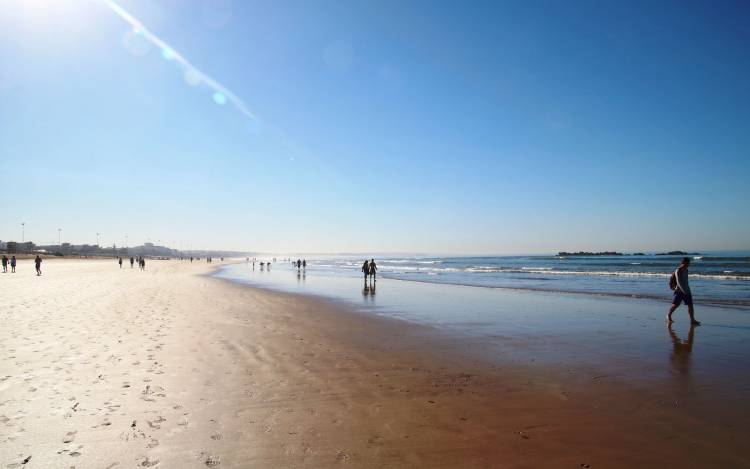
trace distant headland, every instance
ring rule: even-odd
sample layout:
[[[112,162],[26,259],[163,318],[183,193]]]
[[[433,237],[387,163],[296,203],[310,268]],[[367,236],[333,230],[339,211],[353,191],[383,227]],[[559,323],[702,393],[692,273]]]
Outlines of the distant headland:
[[[595,256],[621,256],[626,255],[620,252],[609,251],[597,252],[577,251],[579,252],[567,252],[563,251],[558,253],[558,256],[563,257],[572,257]]]
[[[558,252],[557,256],[562,257],[584,257],[607,256],[645,256],[644,252],[638,252],[627,254],[620,252],[613,251],[591,252],[586,251],[570,252],[561,251],[563,252]],[[659,253],[655,253],[656,256],[691,256],[700,255],[700,253],[690,253],[678,250],[676,251],[672,251]]]
[[[702,254],[696,252],[692,253],[691,253],[678,250],[676,251],[671,251],[667,252],[657,253],[654,255],[661,256],[691,256],[700,255]]]

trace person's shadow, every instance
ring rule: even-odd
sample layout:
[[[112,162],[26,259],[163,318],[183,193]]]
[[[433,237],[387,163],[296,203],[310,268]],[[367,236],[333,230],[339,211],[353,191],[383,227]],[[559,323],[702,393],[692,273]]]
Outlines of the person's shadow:
[[[690,374],[692,363],[692,353],[694,341],[694,337],[696,325],[691,324],[686,340],[682,340],[673,329],[671,322],[668,326],[668,330],[672,344],[672,351],[670,356],[670,360],[673,372],[687,378]]]

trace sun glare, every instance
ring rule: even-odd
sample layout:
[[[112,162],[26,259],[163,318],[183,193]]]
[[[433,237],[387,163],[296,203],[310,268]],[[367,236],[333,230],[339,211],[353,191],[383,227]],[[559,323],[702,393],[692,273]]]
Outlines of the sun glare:
[[[97,28],[96,13],[98,9],[95,0],[0,0],[0,15],[13,19],[17,26],[19,32],[28,36],[27,44],[48,44],[51,40],[59,47],[70,38],[75,42],[80,37],[81,33],[94,34]]]

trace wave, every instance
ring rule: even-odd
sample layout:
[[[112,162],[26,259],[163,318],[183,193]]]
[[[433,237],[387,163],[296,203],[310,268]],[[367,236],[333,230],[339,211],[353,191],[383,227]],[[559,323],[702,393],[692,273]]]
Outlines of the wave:
[[[746,262],[750,263],[750,256],[738,256],[732,257],[710,256],[704,256],[701,258],[705,261],[739,261]]]
[[[483,282],[495,275],[509,275],[518,274],[518,278],[530,279],[530,275],[553,278],[562,276],[644,278],[666,278],[674,268],[671,261],[666,263],[659,259],[622,259],[603,261],[599,258],[593,259],[561,259],[556,261],[554,257],[527,257],[518,257],[434,258],[384,258],[378,261],[381,273],[424,275],[472,275],[485,276]],[[734,256],[730,257],[702,256],[700,263],[696,262],[697,268],[691,272],[690,277],[696,279],[738,281],[750,280],[750,256]],[[339,269],[347,271],[358,271],[361,266],[360,260],[344,259],[321,259],[321,263],[313,265],[323,268]]]
[[[484,273],[527,274],[567,275],[580,276],[601,276],[668,278],[672,273],[656,272],[618,271],[595,271],[573,270],[556,270],[548,267],[534,268],[527,267],[517,268],[502,267],[484,268],[469,267],[464,269],[448,268],[437,268],[433,269],[414,267],[399,267],[392,270],[398,270],[418,272],[420,271],[431,272],[451,272]],[[735,272],[731,273],[726,271],[720,274],[691,273],[690,278],[710,279],[719,280],[741,280],[750,281],[750,273],[744,272],[739,273]]]
[[[378,262],[381,264],[403,264],[407,263],[418,264],[440,264],[444,261],[436,260],[424,260],[402,259],[385,259]]]

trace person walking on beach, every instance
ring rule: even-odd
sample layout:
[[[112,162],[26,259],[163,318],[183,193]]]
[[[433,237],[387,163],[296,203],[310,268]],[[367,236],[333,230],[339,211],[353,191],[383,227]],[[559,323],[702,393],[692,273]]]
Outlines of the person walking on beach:
[[[130,260],[131,269],[133,268],[134,264],[134,258],[131,256],[129,260]]]
[[[296,263],[296,264],[298,271],[301,267],[301,261],[299,258]]]
[[[303,259],[302,264],[303,271],[305,268],[306,270],[306,259]]]
[[[688,313],[690,317],[691,325],[700,325],[700,322],[695,319],[694,312],[693,301],[691,292],[688,281],[688,269],[690,262],[689,257],[684,257],[681,262],[680,266],[675,271],[670,278],[670,288],[674,290],[672,304],[668,310],[667,323],[673,323],[672,314],[681,304],[684,301],[688,308]]]
[[[370,270],[369,263],[366,259],[361,269],[364,275],[364,282],[367,283],[368,276],[370,275]]]
[[[41,276],[42,275],[41,268],[42,259],[38,254],[35,259],[35,266],[36,268],[37,276]]]
[[[122,257],[119,257],[118,260],[119,267],[120,269],[122,268],[122,264],[123,262]]]
[[[11,272],[14,273],[16,272],[16,267],[17,261],[15,255],[13,255],[10,260]]]
[[[371,259],[369,266],[369,272],[371,276],[371,280],[377,281],[376,280],[376,276],[377,266],[374,260],[375,259]]]
[[[2,263],[3,273],[5,273],[7,272],[8,260],[7,256],[3,255],[2,258]]]

